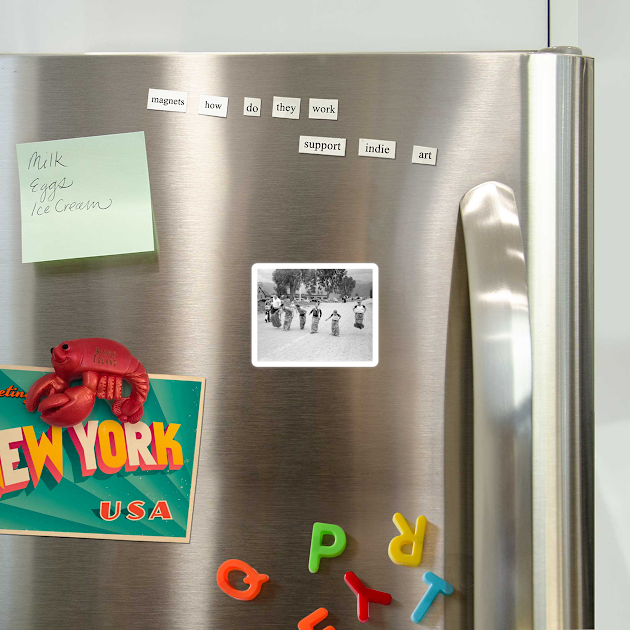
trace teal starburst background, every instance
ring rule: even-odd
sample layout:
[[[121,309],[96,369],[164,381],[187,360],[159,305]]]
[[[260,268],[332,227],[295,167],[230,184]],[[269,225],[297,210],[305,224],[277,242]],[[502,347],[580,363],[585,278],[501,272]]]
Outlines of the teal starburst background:
[[[197,433],[201,428],[199,418],[202,387],[202,380],[151,379],[149,395],[144,406],[143,422],[149,425],[154,422],[181,424],[175,438],[182,446],[184,464],[180,470],[126,472],[124,468],[112,476],[97,470],[92,476],[83,477],[77,451],[67,431],[63,431],[63,476],[59,484],[45,467],[38,485],[35,489],[31,481],[23,490],[1,494],[0,499],[0,529],[33,532],[52,532],[97,535],[109,535],[175,538],[185,540],[189,510],[191,506],[191,491]],[[22,398],[0,397],[0,430],[33,425],[37,438],[50,427],[39,418],[39,412],[28,413]],[[0,390],[6,390],[11,385],[25,392],[45,372],[34,370],[0,369]],[[100,501],[112,501],[112,513],[117,500],[122,502],[122,515],[114,521],[105,521],[99,517]],[[115,418],[108,403],[98,398],[88,420],[102,421]],[[126,518],[128,504],[135,500],[145,501],[146,518],[133,522]],[[159,500],[167,500],[173,520],[148,519],[151,510]],[[26,467],[26,460],[21,447],[19,467]]]

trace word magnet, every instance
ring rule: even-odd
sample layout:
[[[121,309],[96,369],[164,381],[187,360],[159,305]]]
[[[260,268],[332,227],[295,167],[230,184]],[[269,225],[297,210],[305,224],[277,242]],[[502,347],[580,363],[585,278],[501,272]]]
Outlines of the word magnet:
[[[243,116],[248,116],[261,117],[261,99],[252,97],[244,97],[243,112]]]
[[[314,119],[318,119],[337,120],[338,116],[338,99],[325,99],[309,98],[309,118]]]
[[[334,524],[314,523],[313,527],[309,561],[309,571],[314,574],[319,570],[319,566],[321,558],[329,558],[336,557],[342,554],[346,546],[346,536],[344,530],[340,527]],[[323,536],[330,535],[334,537],[333,545],[323,546]]]
[[[319,137],[305,136],[299,136],[299,153],[328,155],[337,156],[345,156],[346,150],[346,138]]]
[[[217,574],[217,583],[223,592],[235,599],[243,601],[250,601],[257,597],[261,590],[263,583],[269,581],[269,576],[264,574],[259,574],[256,570],[246,563],[240,560],[235,559],[231,559],[224,562],[219,568]],[[231,571],[239,571],[245,573],[244,583],[251,586],[245,590],[238,590],[231,586],[228,576]]]
[[[200,95],[198,114],[217,117],[227,117],[228,111],[228,97],[205,95]]]
[[[188,95],[188,92],[150,88],[148,94],[147,109],[154,110],[181,112],[186,112]]]
[[[284,97],[274,96],[272,104],[272,117],[276,118],[299,119],[300,117],[300,112],[301,98]]]
[[[389,606],[392,600],[391,595],[385,592],[375,590],[366,587],[356,575],[352,572],[346,572],[343,579],[357,597],[357,614],[359,621],[366,623],[369,619],[369,603],[371,602]]]
[[[412,164],[420,164],[435,165],[437,157],[437,148],[433,147],[429,147],[414,145],[412,153]]]
[[[359,138],[358,156],[365,157],[395,159],[396,153],[396,141],[392,141],[372,139],[367,139]]]
[[[393,521],[400,532],[400,535],[395,537],[389,544],[388,553],[390,558],[395,564],[416,567],[421,563],[424,537],[426,528],[427,519],[423,516],[419,516],[416,522],[415,532],[412,531],[406,520],[401,513],[396,513],[393,517]],[[410,554],[404,553],[402,548],[406,545],[412,545],[412,550]]]
[[[423,581],[430,586],[411,616],[411,620],[415,623],[420,623],[438,594],[442,593],[446,596],[450,596],[454,592],[454,588],[451,584],[440,578],[431,572],[426,572],[423,576]]]

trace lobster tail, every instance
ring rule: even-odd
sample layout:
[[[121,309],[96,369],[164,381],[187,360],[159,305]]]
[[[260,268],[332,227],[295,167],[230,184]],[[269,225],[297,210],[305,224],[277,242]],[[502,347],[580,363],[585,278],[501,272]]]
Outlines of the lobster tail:
[[[142,405],[146,401],[150,387],[148,374],[140,361],[134,358],[133,360],[136,364],[134,370],[124,376],[131,385],[132,391],[130,398],[136,398]]]
[[[149,382],[149,378],[143,365],[138,359],[133,358],[129,372],[124,375],[124,379],[130,383],[131,387],[131,392],[130,396],[114,402],[112,409],[121,422],[127,422],[134,423],[140,420],[143,414],[143,405],[147,398],[150,386]]]

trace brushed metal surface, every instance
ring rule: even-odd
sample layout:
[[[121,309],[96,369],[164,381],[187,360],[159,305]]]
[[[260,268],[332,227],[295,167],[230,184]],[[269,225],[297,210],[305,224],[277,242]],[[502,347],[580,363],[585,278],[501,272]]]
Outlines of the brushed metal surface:
[[[518,212],[513,190],[498,182],[486,182],[466,193],[460,204],[468,267],[470,297],[473,357],[474,397],[474,627],[489,630],[502,630],[506,628],[531,628],[533,623],[532,544],[532,352],[526,266]]]
[[[370,623],[377,628],[403,628],[424,591],[423,569],[445,576],[457,589],[447,603],[438,597],[425,621],[428,628],[472,628],[472,407],[469,315],[458,207],[464,193],[483,181],[500,180],[515,190],[527,252],[539,235],[530,234],[533,157],[528,137],[530,55],[525,53],[356,55],[178,55],[0,56],[0,92],[6,95],[0,117],[0,282],[3,312],[0,321],[0,363],[45,365],[47,349],[59,339],[84,336],[112,336],[129,347],[151,372],[206,376],[207,390],[191,544],[185,545],[0,536],[1,628],[200,628],[225,629],[290,627],[318,606],[326,605],[336,628],[358,626],[355,598],[343,583],[343,572],[351,569],[371,586],[391,591],[395,600],[390,607],[373,607]],[[145,130],[158,246],[158,253],[21,265],[19,195],[14,145],[20,142]],[[249,276],[252,263],[279,260],[376,262],[380,270],[380,364],[370,369],[262,369],[250,364]],[[429,519],[421,569],[393,566],[387,556],[387,543],[396,533],[390,518],[398,510],[411,519],[422,513]],[[246,605],[230,599],[215,586],[218,564],[235,555],[272,577],[259,598]],[[339,523],[349,535],[346,553],[311,576],[307,569],[311,525],[315,520]],[[269,109],[273,95],[308,97],[339,98],[339,121],[272,119]],[[347,137],[345,159],[297,154],[298,135]],[[146,111],[148,87],[189,91],[188,114]],[[367,159],[356,156],[358,137],[398,140],[396,161]],[[196,115],[196,104],[201,93],[229,96],[231,106],[226,120]],[[440,148],[436,167],[411,165],[413,143]],[[241,116],[243,96],[263,98],[262,118]],[[590,61],[575,58],[587,75]]]
[[[593,425],[594,421],[593,372],[593,62],[580,57],[542,53],[529,58],[528,123],[528,223],[530,234],[526,247],[533,346],[534,540],[535,628],[592,628],[594,624],[594,554]]]

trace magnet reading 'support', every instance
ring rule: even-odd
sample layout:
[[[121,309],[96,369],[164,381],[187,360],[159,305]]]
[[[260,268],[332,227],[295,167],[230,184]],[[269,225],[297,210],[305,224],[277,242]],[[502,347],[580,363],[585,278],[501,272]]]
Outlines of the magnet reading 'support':
[[[112,340],[101,338],[88,338],[66,341],[51,349],[51,361],[54,371],[39,378],[28,391],[25,403],[28,411],[39,410],[43,421],[53,426],[70,427],[83,422],[92,411],[96,397],[113,401],[112,410],[121,422],[137,423],[143,416],[143,406],[149,391],[149,378],[141,362],[131,354],[127,348]],[[123,399],[122,390],[123,378],[131,385],[131,395]],[[82,377],[82,385],[70,387],[70,381]]]

